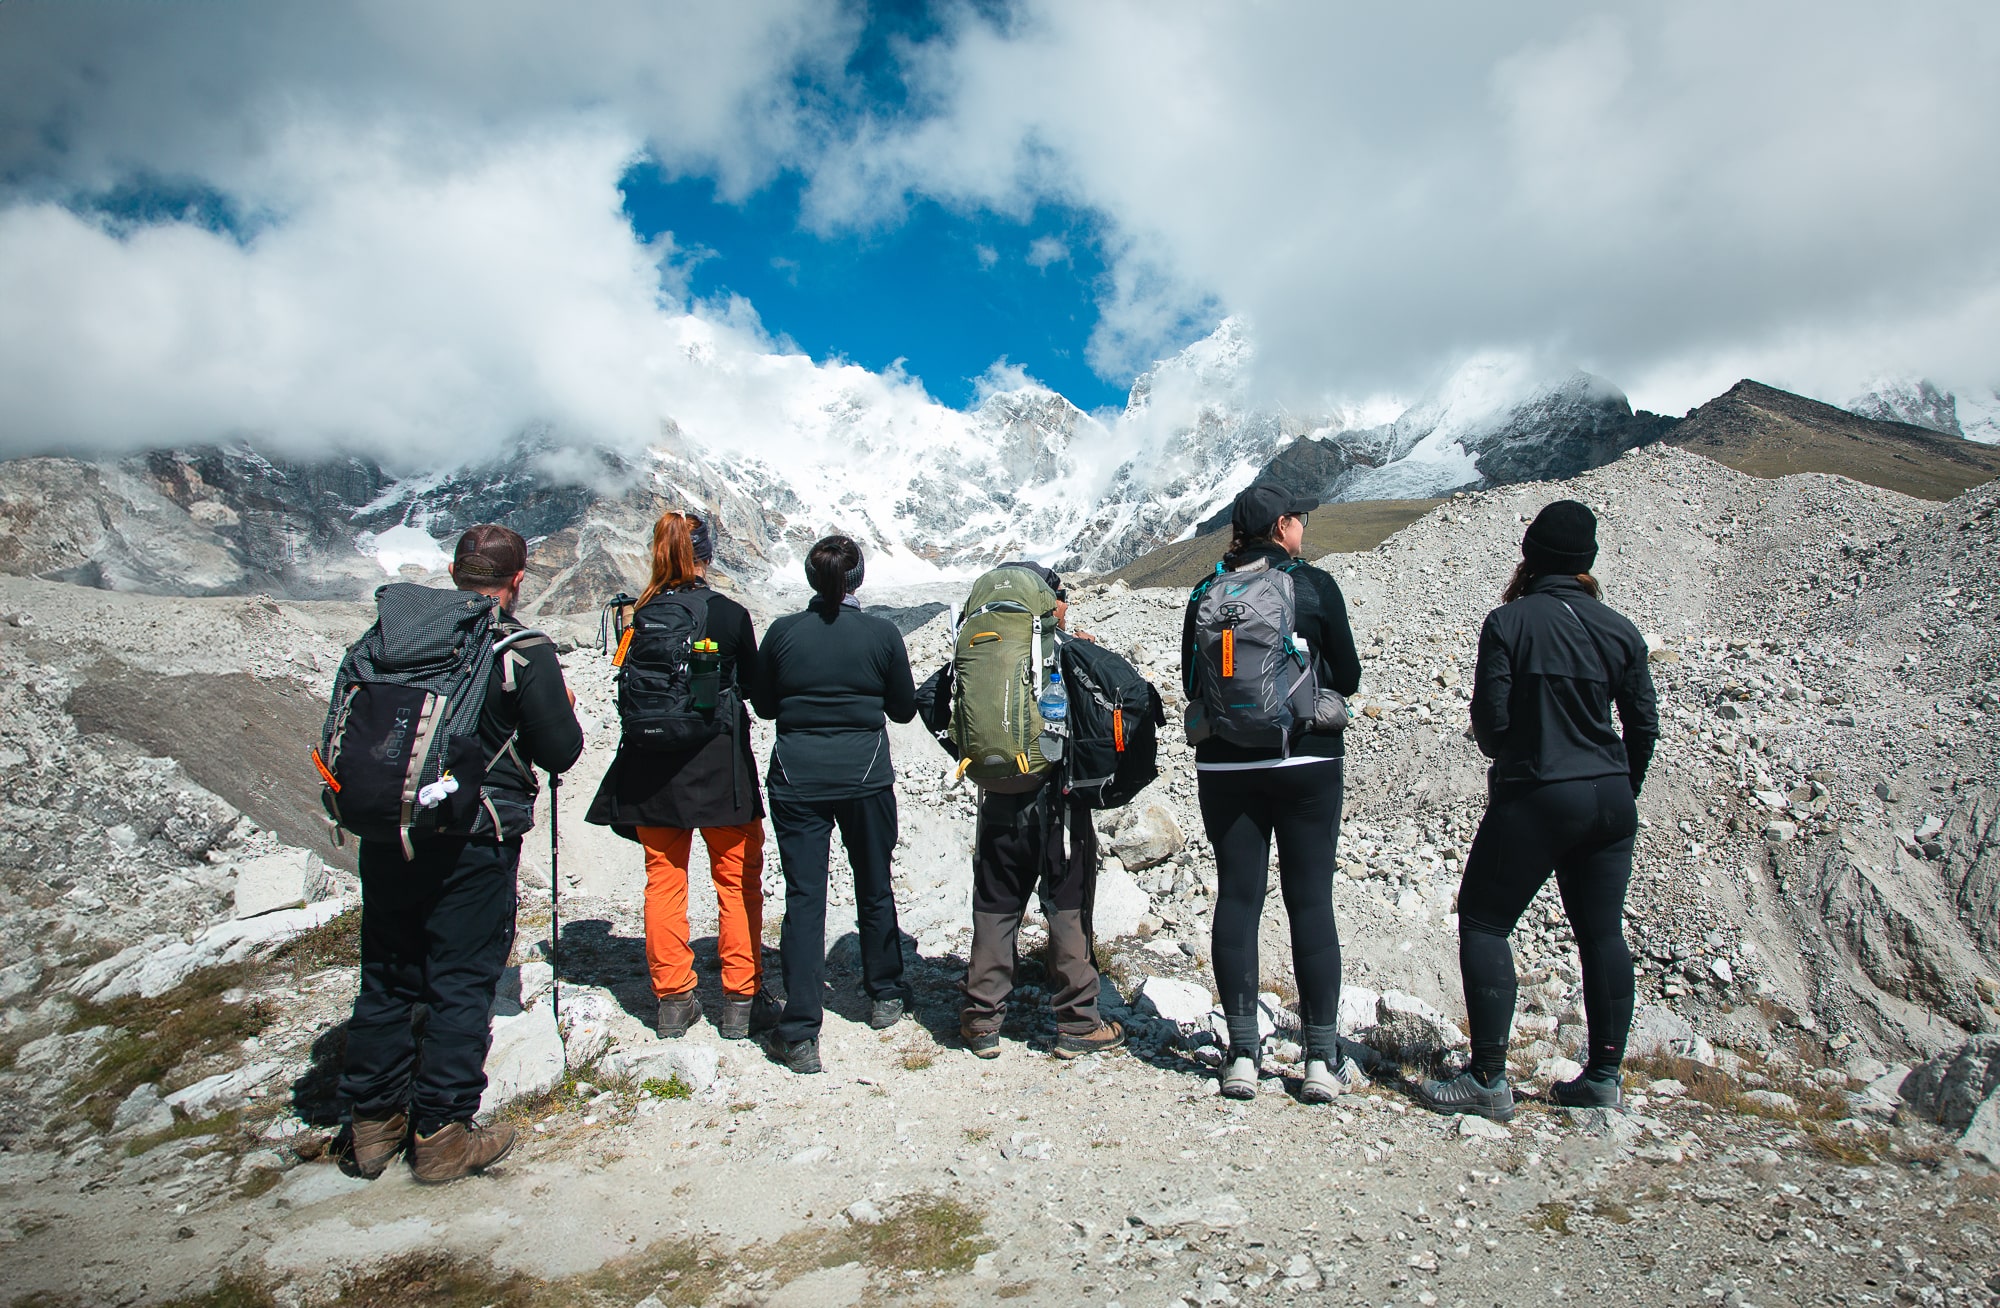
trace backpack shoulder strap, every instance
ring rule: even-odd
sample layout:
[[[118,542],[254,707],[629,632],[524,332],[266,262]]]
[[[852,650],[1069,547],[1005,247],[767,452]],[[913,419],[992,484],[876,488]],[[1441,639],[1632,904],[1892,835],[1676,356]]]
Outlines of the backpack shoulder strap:
[[[514,693],[516,689],[515,675],[516,669],[527,665],[527,658],[516,651],[540,645],[554,646],[552,638],[540,630],[522,627],[509,632],[494,642],[493,652],[500,662],[503,692]]]

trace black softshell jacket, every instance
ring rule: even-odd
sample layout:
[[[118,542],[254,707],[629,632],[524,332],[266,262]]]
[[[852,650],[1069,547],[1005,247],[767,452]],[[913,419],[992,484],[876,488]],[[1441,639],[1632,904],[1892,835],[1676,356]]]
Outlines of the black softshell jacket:
[[[496,658],[478,731],[486,755],[500,754],[486,774],[484,798],[471,833],[476,838],[495,839],[494,816],[499,815],[498,840],[514,839],[532,828],[534,801],[539,789],[533,769],[562,774],[575,764],[583,749],[583,734],[568,697],[555,645],[537,638],[502,656],[513,659],[514,691],[503,689],[503,670]],[[499,635],[520,629],[520,624],[503,610]],[[511,734],[514,738],[511,748],[502,749]]]
[[[1302,563],[1291,569],[1295,594],[1297,633],[1305,637],[1314,659],[1316,683],[1350,697],[1360,688],[1361,668],[1342,593],[1333,576],[1310,564]],[[1214,737],[1196,745],[1196,763],[1261,761],[1278,757],[1278,750],[1249,749]],[[1183,691],[1192,700],[1199,692],[1193,681],[1198,665],[1195,640],[1198,603],[1191,598],[1184,614],[1182,649]],[[1343,757],[1345,732],[1320,733],[1305,732],[1291,742],[1290,756]],[[1277,544],[1261,542],[1223,560],[1224,566],[1232,569],[1262,557],[1278,568],[1292,561],[1290,555]]]
[[[902,635],[892,622],[848,605],[829,605],[816,597],[804,612],[786,615],[771,623],[760,651],[760,675],[752,697],[757,716],[776,720],[778,733],[767,775],[772,790],[806,802],[832,801],[873,793],[894,784],[886,719],[908,723],[916,714],[915,688]]]
[[[1658,734],[1658,716],[1644,639],[1632,622],[1588,594],[1572,576],[1549,574],[1532,581],[1527,594],[1490,612],[1482,628],[1470,716],[1480,750],[1494,760],[1489,775],[1494,788],[1627,774],[1635,796],[1641,789]],[[1623,737],[1611,722],[1611,707],[1615,702]]]
[[[602,781],[585,819],[590,823],[608,826],[629,839],[637,839],[636,827],[646,826],[688,829],[742,825],[763,818],[764,811],[751,741],[748,705],[759,669],[759,652],[753,621],[744,606],[718,593],[707,600],[706,636],[717,643],[722,683],[736,687],[741,703],[737,720],[728,731],[688,751],[672,752],[620,749]]]

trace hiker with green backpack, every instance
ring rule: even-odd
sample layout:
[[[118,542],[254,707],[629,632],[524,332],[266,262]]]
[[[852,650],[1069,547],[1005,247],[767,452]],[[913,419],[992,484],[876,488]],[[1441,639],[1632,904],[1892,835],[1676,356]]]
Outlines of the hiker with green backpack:
[[[348,652],[335,678],[332,701],[314,761],[324,785],[323,801],[338,830],[358,836],[362,901],[360,986],[347,1027],[340,1096],[351,1108],[351,1166],[363,1176],[377,1176],[408,1146],[416,1181],[440,1184],[497,1163],[514,1144],[515,1128],[473,1121],[485,1086],[490,1008],[514,940],[518,864],[538,792],[533,768],[559,775],[575,764],[584,742],[553,642],[514,619],[527,559],[526,541],[510,528],[486,523],[463,533],[450,568],[456,590],[393,582],[377,590],[378,620]],[[420,1050],[411,1029],[417,1005],[428,1008]]]
[[[1345,699],[1359,688],[1360,668],[1340,588],[1329,574],[1300,560],[1308,514],[1318,502],[1261,481],[1239,493],[1231,512],[1232,542],[1214,574],[1195,588],[1185,611],[1182,656],[1189,742],[1195,747],[1198,792],[1205,832],[1215,851],[1218,885],[1211,953],[1229,1036],[1221,1093],[1234,1099],[1255,1097],[1260,1057],[1257,932],[1267,892],[1271,844],[1277,844],[1280,887],[1288,917],[1305,1047],[1301,1101],[1324,1104],[1350,1086],[1373,1060],[1363,1047],[1342,1041],[1336,1029],[1342,963],[1331,895],[1343,794]]]
[[[973,858],[973,931],[961,1012],[961,1039],[981,1059],[999,1056],[999,1036],[1018,961],[1017,939],[1030,896],[1039,891],[1049,931],[1050,1002],[1058,1027],[1053,1053],[1064,1059],[1120,1048],[1126,1036],[1120,1024],[1100,1018],[1090,918],[1099,857],[1091,803],[1131,798],[1120,787],[1115,762],[1086,769],[1093,775],[1079,778],[1066,764],[1083,751],[1071,749],[1069,708],[1108,709],[1109,730],[1101,732],[1107,760],[1129,753],[1142,770],[1126,787],[1133,791],[1152,779],[1151,731],[1159,715],[1157,695],[1115,654],[1073,664],[1075,686],[1065,686],[1060,650],[1091,638],[1066,635],[1067,595],[1056,573],[1025,560],[991,570],[975,581],[960,620],[953,658],[919,693],[927,725],[959,760],[958,773],[981,789]],[[1067,784],[1072,777],[1087,783],[1081,792]]]

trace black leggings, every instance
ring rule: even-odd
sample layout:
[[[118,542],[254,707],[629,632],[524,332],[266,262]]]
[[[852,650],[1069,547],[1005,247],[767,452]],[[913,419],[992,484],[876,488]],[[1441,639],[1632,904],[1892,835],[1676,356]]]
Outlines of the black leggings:
[[[1337,1019],[1342,962],[1331,894],[1342,803],[1342,761],[1338,758],[1290,766],[1234,771],[1198,771],[1198,791],[1205,832],[1215,851],[1219,893],[1213,922],[1211,955],[1225,1016],[1254,1017],[1258,987],[1258,931],[1267,892],[1270,845],[1276,836],[1280,887],[1288,918],[1303,1023],[1330,1027]]]
[[[1628,777],[1622,775],[1549,783],[1508,793],[1491,800],[1470,851],[1459,892],[1460,958],[1469,1018],[1474,1072],[1488,1080],[1503,1071],[1516,1000],[1516,975],[1508,935],[1552,871],[1579,950],[1589,1037],[1587,1071],[1598,1076],[1612,1075],[1620,1067],[1633,1013],[1635,989],[1632,959],[1622,933],[1622,913],[1631,871],[1637,825],[1636,806]]]

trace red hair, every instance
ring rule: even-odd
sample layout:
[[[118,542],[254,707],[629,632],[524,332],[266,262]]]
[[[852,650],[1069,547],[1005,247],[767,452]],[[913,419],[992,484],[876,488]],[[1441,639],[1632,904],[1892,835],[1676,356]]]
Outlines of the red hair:
[[[701,579],[694,553],[692,537],[694,519],[677,512],[667,512],[660,516],[654,527],[650,581],[638,601],[641,606],[663,592],[680,588]]]

